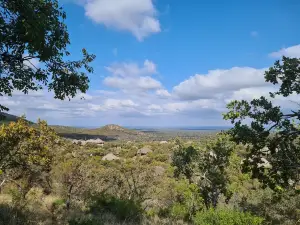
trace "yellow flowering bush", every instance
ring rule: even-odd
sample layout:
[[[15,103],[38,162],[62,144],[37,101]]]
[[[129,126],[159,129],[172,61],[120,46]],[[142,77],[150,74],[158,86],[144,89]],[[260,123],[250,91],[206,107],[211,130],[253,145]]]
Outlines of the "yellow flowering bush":
[[[51,150],[58,140],[58,137],[52,129],[48,127],[46,122],[39,120],[36,126],[30,126],[28,122],[23,118],[22,118],[16,122],[12,122],[7,125],[3,125],[0,128],[0,169],[1,173],[9,169],[19,168],[23,170],[29,169],[33,167],[40,167],[47,170],[50,167],[53,156],[53,152]]]

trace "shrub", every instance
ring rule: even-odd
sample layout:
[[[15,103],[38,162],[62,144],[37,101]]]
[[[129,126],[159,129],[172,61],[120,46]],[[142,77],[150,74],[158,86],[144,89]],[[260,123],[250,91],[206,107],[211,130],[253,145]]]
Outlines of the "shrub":
[[[157,154],[153,156],[153,157],[155,161],[166,162],[168,161],[169,157],[167,154]]]
[[[171,217],[172,219],[179,220],[183,220],[188,221],[192,220],[192,219],[196,212],[202,210],[204,206],[203,204],[203,200],[199,194],[199,190],[197,186],[194,184],[189,184],[187,180],[181,180],[176,182],[174,189],[173,203],[165,209],[162,209],[158,214],[164,217]]]
[[[92,218],[76,218],[74,219],[74,218],[69,221],[69,225],[102,225],[104,224],[100,221],[96,219]]]
[[[259,225],[263,224],[264,219],[263,218],[252,215],[250,213],[246,213],[232,210],[225,210],[227,209],[218,210],[210,209],[210,210],[198,212],[194,218],[194,223],[198,225],[229,225]]]
[[[2,125],[0,128],[0,168],[1,168],[0,172],[5,172],[5,170],[20,168],[24,170],[25,167],[28,170],[43,170],[48,171],[50,167],[53,156],[53,152],[51,151],[57,142],[58,138],[53,130],[47,126],[47,122],[39,120],[36,128],[31,126],[27,121],[22,118],[17,121],[18,122],[13,122],[6,126]]]
[[[186,205],[176,202],[172,207],[170,213],[171,217],[178,220],[186,220],[187,218],[187,216],[189,212],[188,211],[188,207],[187,209]]]
[[[97,196],[93,197],[90,207],[90,211],[93,213],[112,213],[115,217],[121,221],[139,221],[141,218],[142,210],[139,204],[132,200],[122,199],[117,198],[113,196],[108,196],[100,195],[102,196]]]

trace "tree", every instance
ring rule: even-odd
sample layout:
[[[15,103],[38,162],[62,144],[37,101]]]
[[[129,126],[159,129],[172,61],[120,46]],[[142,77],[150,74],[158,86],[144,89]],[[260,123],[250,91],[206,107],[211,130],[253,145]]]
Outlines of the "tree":
[[[230,110],[224,115],[224,119],[230,120],[234,127],[229,132],[235,142],[245,144],[247,149],[247,156],[243,163],[243,168],[245,172],[251,172],[253,178],[257,178],[263,183],[265,187],[268,186],[274,190],[280,190],[283,188],[291,188],[299,185],[300,178],[299,174],[300,170],[300,143],[299,139],[300,133],[299,125],[300,117],[300,109],[292,110],[289,112],[279,106],[275,105],[273,101],[278,97],[285,98],[292,95],[300,95],[300,59],[294,58],[283,57],[281,61],[277,60],[272,68],[265,72],[265,81],[278,86],[278,91],[271,93],[269,98],[263,96],[258,99],[254,99],[249,102],[244,100],[240,101],[233,101],[226,106]]]
[[[172,166],[175,166],[174,174],[177,179],[182,174],[188,179],[190,184],[193,183],[193,177],[197,166],[196,161],[198,154],[197,150],[192,146],[185,148],[180,141],[181,140],[176,139],[177,148],[174,152],[172,158]]]
[[[45,177],[45,174],[49,173],[51,169],[51,166],[54,155],[53,149],[57,144],[59,140],[54,131],[47,126],[46,122],[42,121],[38,121],[37,128],[30,126],[22,117],[19,121],[10,123],[9,125],[3,125],[0,129],[0,172],[3,179],[0,186],[7,182],[13,182],[17,184],[15,180],[26,179],[26,184],[22,187],[18,185],[24,196],[29,191],[33,184],[38,178]]]
[[[229,178],[226,169],[229,165],[229,159],[234,148],[234,144],[229,140],[228,136],[221,133],[217,136],[216,140],[212,140],[206,145],[204,149],[198,150],[191,146],[186,148],[179,143],[178,145],[178,149],[174,152],[172,165],[175,166],[174,174],[177,179],[182,174],[189,180],[190,184],[196,184],[200,190],[200,195],[203,199],[206,207],[208,209],[212,207],[216,208],[221,194],[225,195],[227,202],[230,198],[232,193],[228,190]]]
[[[200,156],[198,164],[200,171],[200,179],[198,184],[202,197],[208,210],[211,207],[216,208],[219,201],[220,195],[223,194],[226,198],[226,202],[227,204],[232,194],[228,189],[229,179],[226,169],[229,165],[229,159],[234,148],[233,143],[229,141],[228,136],[221,133],[218,135],[216,140],[212,141],[207,145],[206,149]]]
[[[76,61],[65,60],[71,54],[67,51],[67,47],[70,43],[67,27],[64,23],[67,14],[58,5],[58,0],[0,0],[0,96],[11,96],[13,91],[17,90],[26,94],[30,91],[36,91],[45,87],[54,91],[55,98],[60,99],[71,98],[75,96],[78,91],[85,93],[89,86],[88,84],[89,80],[83,69],[90,73],[93,72],[93,68],[88,65],[95,59],[95,55],[89,55],[85,49],[82,50],[83,55],[83,59]],[[35,66],[32,60],[38,60],[42,66],[39,68]],[[0,111],[9,110],[6,106],[0,105]]]

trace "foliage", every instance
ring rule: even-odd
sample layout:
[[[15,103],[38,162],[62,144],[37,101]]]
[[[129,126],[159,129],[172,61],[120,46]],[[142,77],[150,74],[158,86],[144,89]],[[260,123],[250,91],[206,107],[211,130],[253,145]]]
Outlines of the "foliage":
[[[115,217],[121,221],[138,221],[141,219],[142,209],[140,205],[138,203],[133,200],[124,199],[120,199],[113,196],[105,195],[101,195],[99,196],[93,196],[91,200],[90,207],[90,211],[94,213],[102,213],[107,212],[112,213]]]
[[[182,173],[189,181],[190,183],[194,182],[192,180],[194,173],[194,171],[197,165],[195,162],[195,158],[196,158],[198,153],[194,147],[190,146],[186,148],[183,145],[179,140],[176,140],[176,148],[173,154],[172,161],[172,165],[175,166],[174,176],[178,178]]]
[[[229,178],[226,169],[229,165],[229,159],[234,148],[233,142],[230,142],[227,135],[221,134],[217,136],[217,139],[209,143],[206,148],[205,152],[200,156],[199,161],[200,175],[201,179],[198,184],[200,188],[201,194],[204,200],[205,204],[207,208],[212,207],[216,208],[219,200],[220,194],[222,194],[226,197],[228,201],[232,194],[228,189],[229,182]]]
[[[1,171],[5,172],[6,170],[15,168],[19,167],[23,170],[29,169],[33,169],[33,167],[43,167],[44,170],[49,170],[53,156],[52,152],[50,150],[56,143],[58,139],[56,135],[53,130],[48,127],[45,121],[38,121],[37,128],[32,127],[23,119],[21,119],[16,122],[13,122],[8,125],[2,125],[0,132],[0,167]]]
[[[194,147],[190,146],[186,148],[177,141],[178,148],[174,152],[172,165],[175,166],[174,176],[178,178],[181,173],[188,179],[190,183],[195,183],[198,187],[205,204],[207,208],[216,207],[221,193],[229,199],[231,195],[227,188],[229,181],[226,169],[229,165],[229,159],[234,147],[233,143],[229,141],[228,136],[220,134],[217,139],[209,142],[204,149],[197,151]]]
[[[299,223],[300,219],[300,195],[295,193],[291,191],[287,192],[272,194],[266,192],[256,191],[255,198],[252,198],[247,201],[240,201],[240,208],[244,211],[250,212],[256,215],[263,217],[271,224],[277,224],[284,225],[295,224]]]
[[[263,219],[259,217],[251,215],[251,214],[237,211],[229,210],[221,209],[223,210],[217,210],[211,209],[209,210],[200,212],[195,216],[194,221],[195,224],[204,225],[235,225],[259,225],[263,224]]]
[[[202,210],[203,206],[203,200],[200,195],[199,192],[197,185],[188,183],[183,180],[184,181],[179,181],[175,186],[175,202],[170,209],[170,215],[172,218],[184,220],[191,220],[197,211]]]
[[[100,225],[104,224],[102,222],[98,220],[93,218],[94,217],[89,218],[89,217],[87,218],[73,218],[69,221],[69,225]]]
[[[299,200],[297,195],[289,193],[280,197],[276,195],[269,189],[262,189],[258,181],[251,179],[250,174],[242,174],[240,162],[248,150],[242,145],[235,145],[227,135],[221,134],[214,137],[201,139],[197,142],[177,141],[162,145],[156,142],[129,142],[117,141],[107,142],[102,146],[93,146],[72,144],[69,140],[53,139],[54,144],[48,146],[50,160],[48,168],[43,164],[33,164],[28,168],[38,168],[37,173],[32,170],[22,173],[18,167],[6,169],[4,175],[10,175],[10,182],[6,181],[2,186],[0,197],[0,215],[5,215],[5,224],[13,224],[19,221],[23,224],[150,224],[188,224],[193,222],[197,224],[220,224],[233,224],[237,223],[254,224],[264,218],[266,223],[277,224],[295,224],[299,217]],[[147,145],[153,152],[144,156],[135,156],[137,150]],[[109,153],[117,155],[121,159],[114,161],[102,161],[103,156]],[[181,170],[169,159],[176,157],[181,164]],[[190,171],[190,181],[181,171]],[[40,130],[37,126],[29,127],[27,123],[26,129]],[[176,169],[180,172],[174,177]],[[13,175],[23,174],[21,178]],[[2,174],[0,179],[6,178]]]
[[[54,91],[55,98],[62,99],[74,97],[78,91],[83,92],[87,92],[89,79],[82,69],[82,68],[91,73],[94,69],[88,65],[94,60],[95,55],[89,55],[85,49],[82,50],[83,55],[83,59],[76,61],[64,60],[70,54],[67,50],[67,46],[70,44],[69,35],[65,24],[66,14],[58,4],[58,0],[0,0],[0,96],[6,95],[11,96],[14,90],[22,91],[26,94],[31,90],[36,91],[45,87]],[[42,65],[39,69],[31,60],[39,61]],[[0,111],[9,109],[4,106],[0,104]]]
[[[276,61],[273,67],[265,72],[265,80],[279,87],[279,90],[270,94],[270,99],[263,97],[255,99],[249,102],[244,100],[240,101],[234,101],[228,104],[229,113],[224,114],[224,118],[231,121],[235,126],[228,132],[236,143],[241,143],[246,145],[248,154],[243,164],[245,172],[251,172],[253,178],[257,178],[266,186],[268,186],[274,190],[282,190],[282,188],[290,188],[299,185],[300,178],[299,174],[300,164],[300,146],[299,141],[300,131],[299,127],[300,115],[300,109],[293,110],[289,113],[285,112],[280,106],[275,105],[273,101],[280,97],[282,98],[300,94],[300,87],[299,83],[300,75],[300,60],[296,58],[291,58],[283,57],[281,61]]]

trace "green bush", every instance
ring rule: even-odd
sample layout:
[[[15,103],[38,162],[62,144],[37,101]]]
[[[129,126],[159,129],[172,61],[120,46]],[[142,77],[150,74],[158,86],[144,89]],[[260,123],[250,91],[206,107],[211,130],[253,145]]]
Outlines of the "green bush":
[[[186,220],[188,216],[188,212],[189,213],[187,208],[186,205],[181,204],[179,203],[175,203],[172,207],[170,213],[171,217],[178,220]]]
[[[169,157],[167,154],[155,154],[157,155],[153,155],[153,157],[155,161],[166,162],[168,161]]]
[[[65,200],[63,199],[59,199],[55,200],[52,204],[54,206],[60,206],[65,204]]]
[[[79,218],[77,219],[72,219],[69,221],[69,225],[103,225],[103,223],[93,218]]]
[[[232,210],[218,210],[210,209],[210,210],[198,212],[194,218],[194,223],[198,225],[259,225],[263,224],[263,218],[252,215],[248,213],[241,212]]]
[[[191,221],[196,212],[197,212],[203,209],[204,205],[203,206],[203,201],[200,195],[199,194],[199,190],[195,184],[189,184],[187,180],[180,180],[175,183],[173,196],[173,200],[172,204],[165,209],[160,210],[159,215],[163,217],[170,217],[173,219],[178,220]]]
[[[140,205],[133,201],[134,200],[120,199],[113,196],[108,196],[100,195],[102,196],[97,196],[93,198],[92,204],[90,206],[90,211],[93,213],[107,213],[107,212],[112,214],[118,219],[121,221],[138,221],[141,219],[142,211]]]

